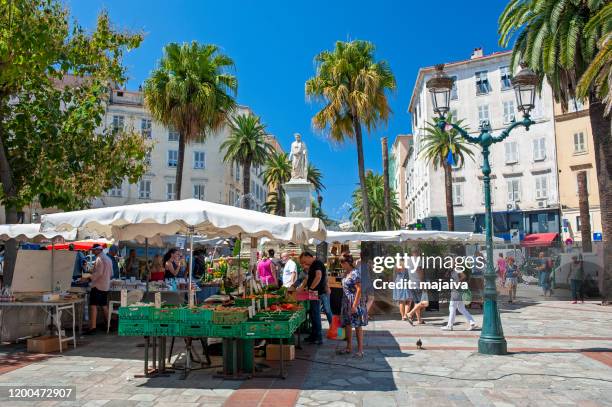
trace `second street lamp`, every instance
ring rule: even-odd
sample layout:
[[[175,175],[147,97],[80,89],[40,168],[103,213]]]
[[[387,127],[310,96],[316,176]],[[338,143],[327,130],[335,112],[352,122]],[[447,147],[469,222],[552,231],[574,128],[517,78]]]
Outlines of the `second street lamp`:
[[[496,137],[491,132],[491,126],[487,121],[483,121],[480,126],[480,135],[472,136],[465,130],[454,123],[447,122],[445,115],[449,110],[450,94],[454,81],[444,73],[444,65],[436,65],[434,76],[427,81],[426,86],[431,94],[434,110],[439,116],[437,124],[441,130],[454,129],[465,139],[469,142],[480,146],[482,150],[483,161],[482,170],[484,187],[486,243],[487,262],[485,278],[483,320],[482,329],[478,344],[479,354],[502,355],[507,353],[507,343],[504,336],[497,300],[496,277],[493,261],[493,227],[491,209],[490,175],[491,171],[489,159],[491,146],[506,139],[512,130],[521,126],[528,130],[535,122],[531,120],[529,113],[535,106],[535,94],[538,78],[534,72],[527,68],[523,68],[512,81],[516,96],[518,110],[523,112],[523,119],[512,123]]]

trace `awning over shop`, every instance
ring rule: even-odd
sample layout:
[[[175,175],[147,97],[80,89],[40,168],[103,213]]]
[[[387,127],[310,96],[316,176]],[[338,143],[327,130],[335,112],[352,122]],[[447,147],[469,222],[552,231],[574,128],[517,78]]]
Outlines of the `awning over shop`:
[[[62,239],[66,241],[70,241],[75,239],[77,234],[76,230],[72,231],[57,232],[57,231],[50,229],[44,232],[41,231],[41,224],[5,224],[0,226],[0,240],[4,240],[15,239],[19,241],[29,241],[33,242],[48,241],[54,239]]]
[[[54,246],[50,245],[47,245],[47,249],[51,250],[53,246],[55,250],[68,250],[71,244],[74,246],[74,250],[82,250],[86,251],[90,250],[96,244],[105,247],[110,247],[113,242],[105,239],[96,239],[94,240],[90,240],[76,241],[69,243],[55,244]]]
[[[326,241],[331,242],[367,241],[390,242],[423,241],[441,241],[471,243],[485,243],[486,239],[485,235],[468,232],[427,231],[419,231],[399,230],[397,231],[361,232],[340,232],[328,231]],[[494,243],[503,243],[503,239],[493,237]]]
[[[526,235],[524,239],[521,243],[522,246],[527,247],[546,247],[551,245],[553,241],[558,237],[558,233],[538,233]]]

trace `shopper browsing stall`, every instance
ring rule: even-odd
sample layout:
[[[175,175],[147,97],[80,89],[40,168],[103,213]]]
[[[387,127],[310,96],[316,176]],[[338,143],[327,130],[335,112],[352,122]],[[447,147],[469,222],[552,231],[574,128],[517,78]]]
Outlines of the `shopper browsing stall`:
[[[91,287],[90,298],[90,325],[88,334],[95,333],[97,322],[97,313],[98,307],[102,307],[105,319],[107,321],[109,316],[108,309],[108,294],[110,287],[110,283],[112,276],[112,262],[103,252],[103,247],[98,244],[94,244],[92,248],[92,253],[96,256],[91,277],[89,278]]]
[[[346,274],[342,281],[343,292],[341,312],[341,316],[342,326],[346,328],[346,332],[347,348],[339,352],[341,354],[352,354],[352,329],[355,329],[355,333],[357,338],[357,351],[354,357],[363,358],[363,326],[368,325],[367,301],[362,291],[360,270],[354,266],[354,261],[353,256],[347,252],[341,255],[340,262],[341,266]]]
[[[165,279],[174,279],[178,276],[180,269],[180,253],[177,248],[172,248],[165,254],[163,259],[165,274]]]
[[[297,280],[297,264],[290,257],[287,252],[281,253],[281,258],[284,263],[282,274],[282,285],[287,288],[293,287],[293,286]]]
[[[276,279],[273,272],[273,264],[270,258],[265,255],[260,261],[257,266],[257,276],[259,280],[263,286],[276,285]]]
[[[319,296],[326,292],[327,284],[327,273],[325,265],[310,252],[305,251],[301,253],[299,260],[302,267],[308,270],[308,277],[297,290],[301,291],[308,290],[317,292]],[[320,311],[320,302],[317,298],[316,300],[310,300],[310,306],[309,310],[312,326],[311,335],[304,341],[311,343],[322,344],[321,312]]]
[[[160,281],[164,280],[165,271],[164,269],[162,257],[158,254],[154,256],[151,267],[150,281]]]

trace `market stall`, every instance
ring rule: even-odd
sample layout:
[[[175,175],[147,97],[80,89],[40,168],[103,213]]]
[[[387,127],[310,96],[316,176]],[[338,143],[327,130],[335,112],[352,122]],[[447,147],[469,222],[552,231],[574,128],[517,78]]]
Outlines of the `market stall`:
[[[251,248],[257,247],[257,238],[266,238],[276,241],[305,243],[311,238],[325,240],[326,232],[324,224],[317,218],[289,218],[193,199],[94,209],[48,215],[43,216],[43,229],[72,230],[79,228],[110,238],[125,240],[182,234],[189,238],[189,252],[193,254],[193,240],[196,235],[210,238],[226,237],[251,238]],[[270,312],[271,304],[266,304],[268,297],[263,297],[263,306],[250,295],[257,296],[260,289],[247,274],[256,261],[255,251],[251,251],[249,267],[239,271],[238,285],[232,293],[247,304],[241,308],[236,302],[224,304],[221,309],[215,308],[214,312],[201,312],[200,321],[210,323],[199,325],[184,325],[190,322],[185,315],[198,314],[193,290],[193,256],[190,255],[188,269],[189,287],[188,308],[160,308],[158,304],[152,308],[151,314],[136,313],[140,318],[128,318],[124,307],[120,309],[120,333],[133,334],[147,337],[161,343],[160,348],[165,353],[165,337],[183,336],[187,339],[186,372],[190,369],[191,359],[190,342],[193,337],[207,336],[224,338],[224,371],[235,376],[241,371],[252,373],[252,367],[247,363],[237,366],[238,355],[253,347],[254,332],[261,328],[261,335],[274,335],[269,329],[272,318],[284,318],[277,326],[283,326],[280,347],[283,356],[283,339],[293,335],[305,312],[301,312],[298,307],[288,315],[265,314]],[[243,322],[263,326],[248,332]],[[221,315],[228,314],[226,318],[214,319],[217,314]],[[162,371],[164,357],[160,361]],[[205,318],[213,317],[212,323]],[[147,349],[145,359],[149,360]],[[250,310],[245,315],[244,308]],[[281,377],[285,373],[281,367]]]

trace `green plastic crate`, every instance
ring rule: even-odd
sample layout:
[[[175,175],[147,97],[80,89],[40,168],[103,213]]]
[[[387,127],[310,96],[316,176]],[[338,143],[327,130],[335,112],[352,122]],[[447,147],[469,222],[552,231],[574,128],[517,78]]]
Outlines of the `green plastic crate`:
[[[229,337],[234,338],[238,338],[242,337],[242,324],[233,324],[227,325],[215,324],[211,324],[210,327],[210,337],[217,338],[224,338]]]
[[[235,305],[241,307],[248,307],[252,305],[253,304],[253,300],[249,298],[235,298],[234,301]],[[263,303],[263,299],[257,298],[254,300],[256,304],[259,303],[261,308]]]
[[[151,331],[151,335],[156,336],[181,336],[181,324],[177,322],[169,322],[161,321],[163,322],[156,321],[158,322],[150,322]]]
[[[160,308],[154,308],[152,312],[151,311],[151,316],[150,320],[157,322],[176,322],[180,321],[180,315],[181,309],[176,307],[164,307]]]
[[[118,310],[118,314],[120,319],[133,320],[149,320],[151,313],[154,308],[153,306],[127,306],[125,307],[120,307]]]
[[[119,336],[150,336],[151,332],[151,327],[149,321],[145,320],[134,320],[120,319],[118,332]]]
[[[248,311],[246,310],[239,311],[233,310],[234,311],[224,310],[216,310],[213,312],[213,316],[212,320],[213,324],[227,325],[238,324],[242,323],[248,319]]]
[[[207,308],[197,307],[199,308],[184,308],[180,309],[179,315],[179,319],[181,322],[194,323],[209,323],[212,321],[213,309]]]
[[[270,322],[264,321],[250,321],[242,323],[242,337],[249,339],[264,339],[269,337],[271,331],[270,328]]]
[[[181,336],[192,337],[210,337],[210,324],[206,324],[188,323],[183,322],[181,325]]]

